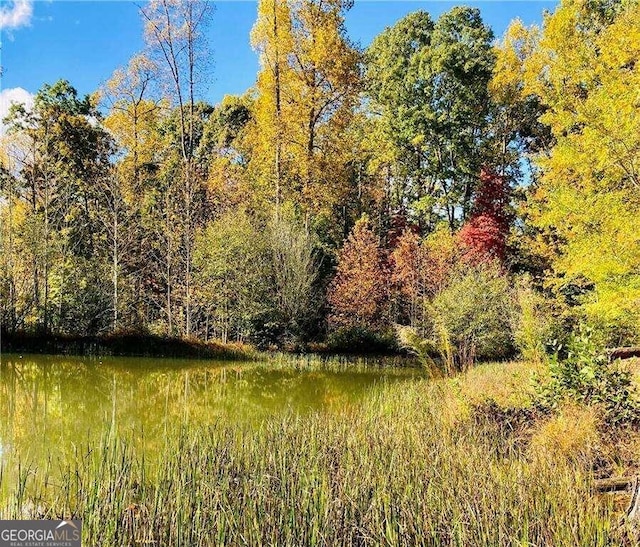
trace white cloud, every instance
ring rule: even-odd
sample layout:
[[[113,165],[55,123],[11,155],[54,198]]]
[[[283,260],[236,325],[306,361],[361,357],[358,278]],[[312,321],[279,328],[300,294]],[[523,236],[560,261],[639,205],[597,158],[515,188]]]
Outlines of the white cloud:
[[[13,0],[13,2],[3,2],[3,5],[0,9],[0,29],[11,29],[29,25],[33,12],[33,0]]]
[[[18,87],[14,88],[6,89],[0,91],[0,135],[5,134],[5,129],[3,120],[8,114],[11,104],[24,104],[28,110],[32,109],[34,96],[23,88]]]

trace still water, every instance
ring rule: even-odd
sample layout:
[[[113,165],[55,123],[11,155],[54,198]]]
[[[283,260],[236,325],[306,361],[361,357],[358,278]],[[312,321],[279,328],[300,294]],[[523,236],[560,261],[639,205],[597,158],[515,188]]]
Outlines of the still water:
[[[415,369],[385,367],[376,362],[352,367],[308,363],[289,358],[260,362],[225,362],[140,358],[92,358],[82,357],[2,354],[0,368],[0,463],[10,467],[18,461],[38,464],[52,458],[63,462],[66,456],[79,448],[89,447],[108,431],[132,434],[145,440],[144,447],[154,446],[154,441],[173,434],[181,424],[206,425],[221,421],[246,425],[256,424],[266,417],[285,412],[339,412],[359,403],[380,383],[409,381],[420,373]]]

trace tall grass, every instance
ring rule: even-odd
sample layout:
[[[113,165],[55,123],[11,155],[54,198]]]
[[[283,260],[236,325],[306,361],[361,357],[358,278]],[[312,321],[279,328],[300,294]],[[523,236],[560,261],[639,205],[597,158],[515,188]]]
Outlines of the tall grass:
[[[217,423],[204,427],[183,426],[171,432],[154,455],[144,450],[144,442],[132,434],[105,433],[99,446],[79,448],[74,457],[60,465],[53,459],[39,469],[22,464],[11,485],[0,485],[0,492],[7,491],[0,503],[1,519],[36,517],[47,518],[75,517],[84,519],[84,545],[182,545],[187,546],[248,545],[252,546],[355,545],[387,546],[420,545],[500,546],[505,545],[610,545],[614,522],[612,503],[592,497],[588,470],[556,458],[530,457],[488,420],[476,419],[451,392],[451,383],[418,381],[379,386],[369,400],[340,414],[321,412],[303,415],[290,414],[269,418],[257,426]]]
[[[388,370],[392,369],[400,373],[413,372],[409,369],[419,369],[420,365],[419,361],[414,357],[401,355],[385,356],[327,355],[312,353],[305,354],[273,353],[268,355],[262,355],[263,360],[268,362],[268,369],[304,371],[351,372],[369,372],[382,369]]]

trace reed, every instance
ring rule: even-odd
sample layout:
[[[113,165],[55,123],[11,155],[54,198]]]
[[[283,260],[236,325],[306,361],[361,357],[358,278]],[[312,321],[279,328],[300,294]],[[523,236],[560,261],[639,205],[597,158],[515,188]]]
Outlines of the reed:
[[[84,519],[84,544],[90,546],[176,545],[195,546],[242,545],[258,546],[351,545],[391,546],[414,545],[575,545],[604,546],[616,541],[613,503],[592,496],[590,470],[578,460],[545,457],[544,450],[532,457],[489,420],[476,419],[464,399],[464,380],[416,381],[399,384],[380,384],[363,403],[340,412],[292,413],[267,418],[258,424],[217,422],[204,427],[182,425],[169,432],[158,450],[150,454],[134,432],[105,431],[98,445],[81,447],[62,466],[52,458],[41,469],[22,463],[12,484],[0,485],[0,518],[76,518]],[[9,481],[6,471],[0,480]]]

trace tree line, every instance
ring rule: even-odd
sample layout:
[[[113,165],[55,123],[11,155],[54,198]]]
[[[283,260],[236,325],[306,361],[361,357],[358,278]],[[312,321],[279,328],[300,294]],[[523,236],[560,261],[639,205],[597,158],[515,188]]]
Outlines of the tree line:
[[[337,347],[362,347],[406,341],[440,351],[452,367],[481,356],[498,357],[516,349],[534,354],[581,324],[592,324],[609,344],[637,341],[640,322],[640,235],[638,191],[640,167],[640,8],[637,1],[563,0],[538,26],[526,27],[516,19],[498,41],[475,8],[455,7],[435,20],[425,11],[413,12],[379,34],[365,50],[348,38],[343,21],[351,0],[260,0],[251,40],[261,62],[254,87],[241,96],[228,96],[215,106],[200,100],[210,61],[205,36],[214,21],[209,3],[184,0],[153,0],[141,8],[146,46],[92,95],[82,98],[66,80],[42,87],[30,109],[14,104],[6,122],[0,177],[0,313],[3,331],[80,334],[133,332],[270,345],[295,345],[328,340]]]

